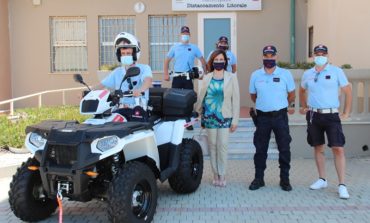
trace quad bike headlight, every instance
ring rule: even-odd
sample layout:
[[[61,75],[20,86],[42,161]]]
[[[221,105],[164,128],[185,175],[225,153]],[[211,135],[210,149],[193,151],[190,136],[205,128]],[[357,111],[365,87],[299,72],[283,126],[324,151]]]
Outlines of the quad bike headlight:
[[[36,133],[31,133],[30,137],[29,139],[30,143],[39,148],[45,145],[45,144],[47,140],[40,135]]]
[[[120,139],[116,136],[110,136],[100,139],[97,143],[97,149],[103,152],[104,152],[114,147],[118,144],[119,140]]]

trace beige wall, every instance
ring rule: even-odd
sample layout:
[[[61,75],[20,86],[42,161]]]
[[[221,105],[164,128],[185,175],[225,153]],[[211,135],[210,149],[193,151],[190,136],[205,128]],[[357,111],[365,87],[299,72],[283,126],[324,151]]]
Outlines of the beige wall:
[[[98,15],[136,15],[136,33],[142,44],[141,63],[148,63],[148,15],[187,14],[187,23],[190,27],[192,32],[192,42],[196,44],[198,40],[197,27],[197,12],[171,12],[171,0],[161,0],[162,4],[158,4],[159,1],[141,0],[146,6],[145,12],[138,15],[133,10],[133,6],[136,0],[107,0],[103,1],[97,0],[65,0],[45,1],[39,6],[32,5],[32,1],[14,0],[9,1],[11,26],[11,62],[13,85],[13,97],[21,96],[45,90],[75,87],[80,86],[72,81],[72,74],[49,74],[50,61],[49,16],[87,16],[88,64],[88,71],[83,74],[89,84],[96,84],[98,80],[96,73],[99,64]],[[261,63],[261,51],[264,45],[273,44],[277,46],[279,53],[279,59],[283,61],[289,61],[290,19],[290,0],[263,0],[263,11],[247,11],[237,12],[237,41],[238,73],[241,89],[242,99],[242,105],[251,105],[248,92],[249,78],[252,71],[260,67]],[[302,34],[301,27],[307,27],[304,15],[306,8],[305,0],[297,0],[297,33],[296,42],[298,46],[296,50],[297,58],[305,58],[306,51],[305,42],[306,34]],[[61,96],[52,96],[45,99],[49,104],[56,104],[60,102]],[[75,93],[68,98],[77,103],[79,94]],[[155,74],[155,79],[161,79],[163,74]],[[23,105],[28,103],[19,103]]]
[[[9,37],[9,31],[8,26],[9,22],[8,17],[8,0],[0,0],[0,34],[1,32],[0,39],[0,90],[0,101],[9,99],[11,97],[11,93],[10,66],[10,60]],[[0,106],[0,110],[7,109],[7,106]]]
[[[295,15],[296,23],[296,28],[295,32],[296,36],[295,40],[296,50],[296,62],[301,62],[306,61],[306,60],[308,53],[308,41],[307,43],[308,34],[306,26],[307,24],[307,1],[309,0],[296,0],[296,17]]]
[[[290,59],[290,0],[262,0],[263,6],[262,11],[239,13],[237,19],[238,33],[237,37],[238,49],[238,74],[242,101],[240,102],[244,106],[252,106],[253,104],[249,97],[249,80],[251,73],[262,65],[262,48],[268,44],[272,44],[276,46],[278,51],[278,60],[288,62]],[[306,4],[304,0],[296,0],[296,27],[297,31],[302,29],[299,27],[305,27],[306,22],[302,15],[305,12]],[[296,37],[296,57],[303,58],[306,52],[306,48],[303,44],[307,41],[301,39],[306,37],[300,33]]]
[[[310,26],[314,26],[314,36],[313,40],[315,45],[322,43],[328,45],[330,59],[332,63],[338,65],[347,64],[351,64],[353,68],[370,68],[370,64],[367,55],[370,50],[370,31],[369,27],[370,15],[369,11],[370,1],[366,0],[349,1],[341,0],[308,0],[308,6],[307,31]]]

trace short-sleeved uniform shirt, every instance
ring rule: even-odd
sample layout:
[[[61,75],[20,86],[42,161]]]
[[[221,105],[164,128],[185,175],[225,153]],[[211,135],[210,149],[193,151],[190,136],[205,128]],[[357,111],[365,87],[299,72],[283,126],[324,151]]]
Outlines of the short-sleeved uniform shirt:
[[[317,109],[339,108],[340,104],[339,99],[339,88],[348,85],[349,83],[342,69],[333,65],[327,64],[321,72],[317,72],[314,67],[306,71],[305,71],[301,80],[301,87],[307,90],[308,94],[308,98],[307,102],[309,107]]]
[[[103,79],[101,83],[106,87],[111,89],[118,90],[123,79],[126,73],[126,71],[123,67],[119,67],[114,70],[104,79]],[[139,76],[131,77],[131,82],[133,86],[132,90],[139,89],[142,87],[145,78],[150,77],[152,77],[152,73],[151,69],[148,65],[144,64],[136,64],[135,66],[139,68],[140,68],[140,72]],[[122,98],[120,102],[123,104],[132,105],[136,104],[135,103],[134,98]],[[129,85],[128,81],[126,81],[122,83],[121,91],[125,91],[129,90]],[[149,90],[145,90],[145,96],[144,96],[148,101],[149,97]]]
[[[232,72],[232,68],[231,66],[236,64],[237,62],[236,56],[229,50],[227,50],[226,53],[227,58],[228,62],[228,65],[226,70],[229,72]],[[208,62],[211,56],[214,51],[211,51],[207,58],[207,60]]]
[[[291,74],[288,70],[276,66],[276,68],[272,74],[268,74],[263,67],[253,72],[251,76],[250,81],[249,92],[252,94],[257,94],[256,105],[256,109],[265,112],[277,111],[284,108],[288,107],[288,92],[295,90],[295,85],[294,80]]]
[[[194,62],[195,58],[200,58],[203,56],[201,52],[197,46],[193,44],[187,43],[189,44],[178,43],[173,46],[167,54],[167,58],[173,58],[175,59],[174,64],[174,71],[177,72],[187,72],[192,69],[193,65],[194,67]]]

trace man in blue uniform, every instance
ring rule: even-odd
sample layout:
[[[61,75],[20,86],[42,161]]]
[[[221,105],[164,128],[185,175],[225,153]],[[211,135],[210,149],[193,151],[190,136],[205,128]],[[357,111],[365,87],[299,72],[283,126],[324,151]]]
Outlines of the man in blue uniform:
[[[342,69],[328,63],[328,48],[324,45],[320,44],[314,48],[314,57],[315,67],[306,71],[301,80],[301,85],[299,93],[301,106],[301,113],[306,114],[307,126],[307,141],[314,149],[314,154],[319,175],[319,179],[310,186],[310,189],[315,190],[326,188],[328,185],[326,178],[324,149],[325,139],[324,133],[326,133],[328,141],[328,146],[331,147],[334,157],[334,161],[339,181],[338,190],[339,197],[343,199],[349,199],[349,193],[344,183],[345,171],[345,157],[344,150],[345,138],[342,129],[341,120],[347,119],[350,113],[352,98],[352,92],[351,87]],[[344,113],[340,115],[338,109],[340,105],[339,98],[339,93],[340,89],[345,95]]]
[[[197,46],[193,44],[189,43],[190,39],[190,28],[184,25],[181,29],[181,43],[173,46],[168,53],[164,63],[164,80],[169,81],[170,79],[168,70],[170,61],[174,58],[174,73],[183,73],[191,71],[194,65],[195,58],[198,58],[202,62],[203,71],[206,71],[206,63],[201,52]],[[173,78],[172,83],[172,88],[193,89],[193,80],[189,79],[189,80],[184,76],[178,76]]]
[[[256,129],[253,140],[256,150],[254,157],[255,171],[255,177],[248,188],[251,190],[256,190],[265,185],[264,178],[264,173],[266,166],[267,153],[272,130],[274,133],[279,152],[280,182],[281,189],[285,191],[291,191],[292,187],[289,180],[289,175],[291,155],[290,148],[291,137],[289,132],[288,117],[287,112],[291,113],[294,106],[295,94],[295,86],[293,77],[289,71],[276,66],[277,52],[276,47],[269,45],[263,48],[263,67],[252,73],[251,77],[249,90],[252,101],[256,103],[257,116],[256,125]]]
[[[220,49],[225,51],[226,53],[227,58],[228,62],[228,65],[226,70],[229,72],[236,73],[237,69],[236,62],[237,64],[237,60],[235,55],[231,52],[229,48],[230,48],[228,41],[228,39],[226,36],[222,36],[220,37],[219,37],[218,41],[216,44],[216,49]],[[207,62],[210,58],[210,57],[214,51],[211,51],[208,56],[207,58]]]
[[[112,90],[117,90],[121,89],[122,91],[133,90],[133,97],[129,98],[125,97],[120,99],[120,102],[123,108],[116,111],[127,118],[131,116],[134,108],[136,104],[134,97],[142,97],[148,100],[149,98],[149,89],[152,85],[152,72],[150,67],[145,64],[141,64],[137,63],[141,52],[139,40],[133,35],[129,33],[125,32],[120,32],[116,37],[114,41],[115,51],[117,59],[122,65],[118,67],[114,70],[96,86],[92,89],[101,89],[108,88]],[[122,82],[123,77],[125,76],[126,72],[130,67],[138,67],[140,71],[139,75],[130,78],[130,84],[128,81]],[[144,93],[144,96],[141,94]]]

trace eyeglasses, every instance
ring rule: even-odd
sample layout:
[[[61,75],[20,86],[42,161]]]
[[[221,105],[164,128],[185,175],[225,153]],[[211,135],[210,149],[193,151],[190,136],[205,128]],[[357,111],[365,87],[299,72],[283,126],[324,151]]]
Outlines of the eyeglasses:
[[[316,73],[314,80],[315,84],[318,80],[318,77],[320,73],[319,71],[318,73]]]

